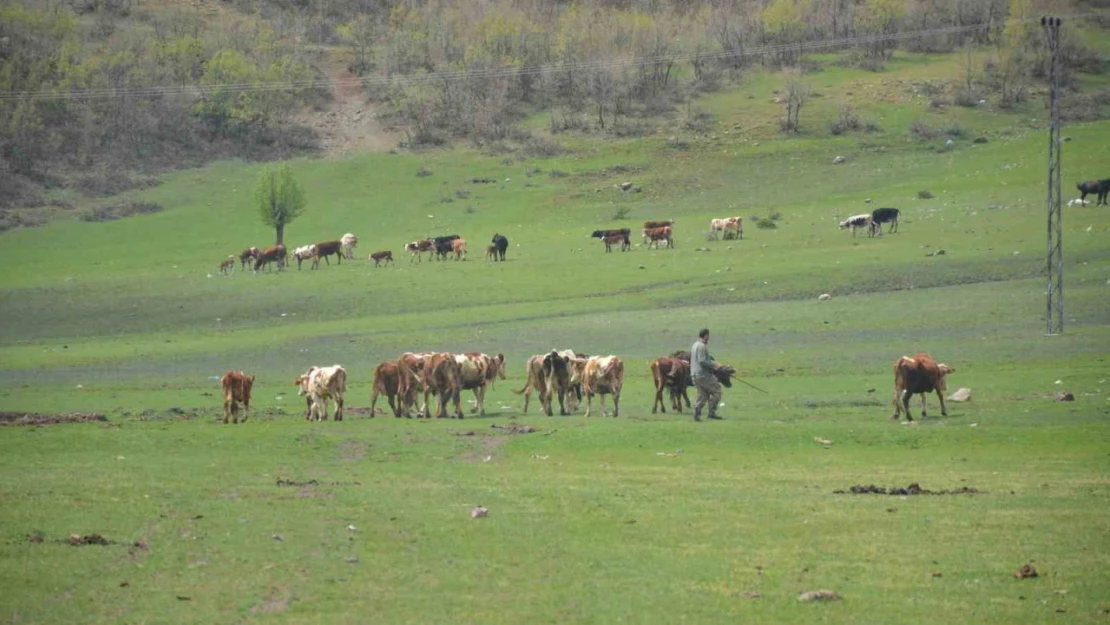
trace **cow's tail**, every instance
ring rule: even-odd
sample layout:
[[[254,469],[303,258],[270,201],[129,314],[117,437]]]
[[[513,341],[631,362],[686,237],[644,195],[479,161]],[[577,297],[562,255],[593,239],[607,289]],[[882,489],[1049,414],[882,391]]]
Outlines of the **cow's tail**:
[[[342,367],[338,367],[336,372],[337,380],[337,388],[338,392],[342,393],[346,393],[346,378],[347,380],[346,371]]]

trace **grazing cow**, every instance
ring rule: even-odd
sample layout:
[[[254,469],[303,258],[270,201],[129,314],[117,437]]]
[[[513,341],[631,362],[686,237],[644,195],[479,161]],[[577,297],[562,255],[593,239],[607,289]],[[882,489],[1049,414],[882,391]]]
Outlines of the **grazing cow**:
[[[665,415],[666,411],[663,396],[664,389],[669,390],[673,411],[682,412],[682,400],[685,399],[687,408],[691,406],[687,391],[688,386],[692,385],[689,362],[675,357],[662,357],[652,362],[650,368],[655,385],[656,394],[651,413],[656,414],[657,406]]]
[[[300,270],[303,261],[313,257],[315,253],[315,245],[310,244],[308,245],[296,247],[293,253],[293,257],[298,263],[298,270]]]
[[[459,238],[451,241],[452,247],[452,251],[454,252],[456,261],[461,259],[464,260],[467,253],[465,239]]]
[[[314,245],[314,249],[312,253],[313,263],[312,269],[317,269],[321,257],[330,267],[330,261],[328,261],[328,256],[335,255],[337,259],[337,264],[340,264],[343,257],[342,251],[342,240],[333,240],[318,243]]]
[[[839,228],[843,230],[851,227],[852,236],[855,237],[857,229],[867,229],[873,236],[873,231],[871,230],[872,218],[871,214],[861,214],[850,217],[839,224]]]
[[[620,244],[622,252],[627,250],[631,247],[629,239],[627,235],[620,233],[611,233],[604,238],[604,241],[606,252],[611,252],[611,247],[615,244]]]
[[[248,421],[251,392],[255,376],[248,376],[242,371],[229,371],[221,377],[224,412],[224,423],[227,424],[231,415],[234,423],[238,423],[238,403],[242,403],[244,407],[243,422]]]
[[[276,264],[279,270],[283,270],[285,266],[287,257],[287,252],[284,245],[276,245],[265,248],[259,253],[255,261],[254,271],[257,272],[272,262]]]
[[[894,405],[895,411],[890,419],[899,420],[903,408],[909,421],[913,420],[909,407],[910,400],[914,394],[921,394],[922,409],[921,416],[926,418],[926,394],[935,391],[940,401],[942,415],[947,416],[945,402],[943,394],[946,390],[946,375],[953,372],[955,368],[936,362],[926,353],[920,352],[911,357],[904,356],[895,361],[893,367],[895,379]]]
[[[446,260],[449,254],[451,254],[454,250],[454,245],[455,239],[450,240],[434,241],[435,249],[435,258],[438,260]]]
[[[414,398],[407,402],[402,395],[402,385],[401,370],[397,362],[387,361],[380,364],[375,370],[372,391],[370,411],[370,416],[374,417],[376,401],[380,395],[385,395],[395,417],[400,418],[405,404],[414,402]],[[407,390],[414,396],[414,389]]]
[[[658,249],[659,242],[664,242],[669,249],[674,247],[671,228],[670,226],[665,226],[657,228],[644,230],[644,237],[650,241],[648,247],[654,246]]]
[[[872,230],[882,235],[881,226],[884,223],[890,223],[891,225],[888,230],[888,233],[898,232],[898,222],[900,215],[900,210],[896,208],[878,208],[873,210],[871,215],[872,223]]]
[[[328,406],[329,400],[334,399],[336,403],[336,410],[334,416],[334,421],[341,421],[343,417],[343,395],[346,390],[346,371],[341,365],[334,365],[330,367],[312,367],[294,381],[294,385],[298,387],[298,395],[306,396],[307,409],[306,414],[306,420],[326,421],[328,417]]]
[[[620,229],[612,229],[596,230],[591,234],[591,238],[604,239],[610,235],[616,233],[622,234],[627,239],[630,235],[630,228],[622,228]]]
[[[226,275],[230,273],[233,269],[234,263],[236,256],[232,255],[226,259],[221,262],[219,267],[220,273]]]
[[[460,419],[464,418],[460,404],[462,383],[459,367],[453,354],[448,353],[436,353],[429,357],[425,366],[424,377],[424,390],[425,418],[431,418],[428,398],[429,393],[435,393],[438,397],[438,407],[436,413],[436,418],[446,418],[448,401],[454,404],[454,417]]]
[[[728,239],[731,232],[736,238],[741,239],[743,234],[742,221],[742,217],[729,217],[723,218],[711,219],[710,238],[717,239],[717,232],[723,232],[723,238]]]
[[[492,261],[490,260],[497,261],[497,245],[492,243],[487,246],[486,251],[485,257],[487,262]]]
[[[369,259],[374,261],[376,268],[383,260],[388,265],[389,263],[394,262],[393,256],[391,251],[388,250],[384,251],[378,251],[369,255]]]
[[[339,240],[341,241],[342,255],[349,260],[354,260],[353,248],[357,246],[358,239],[353,233],[347,233]]]
[[[255,261],[260,253],[259,249],[255,247],[251,247],[242,251],[239,256],[241,264],[241,271],[245,271],[246,266],[247,266]]]
[[[619,402],[621,389],[623,385],[624,369],[623,362],[617,356],[594,356],[587,359],[582,375],[582,389],[587,399],[586,417],[590,416],[593,395],[599,395],[602,413],[605,417],[604,397],[611,394],[614,407],[613,417],[619,416]]]
[[[509,240],[504,236],[499,234],[495,234],[492,239],[491,243],[495,246],[497,253],[494,260],[504,261],[506,252],[509,245]]]
[[[495,357],[491,357],[483,353],[468,353],[455,355],[455,360],[458,365],[461,390],[473,390],[475,398],[475,405],[471,412],[478,412],[484,417],[484,398],[487,387],[492,387],[496,378],[505,379],[504,366],[504,355],[500,353]]]
[[[414,261],[422,262],[422,253],[429,252],[431,257],[435,252],[435,242],[430,239],[424,239],[411,242],[405,245],[405,250],[411,254],[410,263]]]
[[[1081,182],[1077,184],[1077,188],[1081,193],[1081,200],[1085,200],[1087,194],[1097,194],[1096,206],[1107,204],[1107,197],[1110,192],[1110,179],[1101,179],[1103,180]]]

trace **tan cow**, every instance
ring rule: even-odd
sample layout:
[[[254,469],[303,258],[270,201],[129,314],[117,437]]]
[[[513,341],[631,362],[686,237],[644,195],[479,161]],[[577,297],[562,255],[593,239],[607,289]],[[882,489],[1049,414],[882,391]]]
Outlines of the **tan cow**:
[[[895,379],[894,405],[895,411],[891,419],[898,420],[904,409],[908,421],[914,420],[908,407],[913,394],[921,394],[922,411],[921,416],[926,418],[926,394],[935,391],[940,402],[943,417],[948,415],[943,394],[946,390],[946,375],[953,372],[955,368],[936,362],[927,353],[921,352],[911,357],[904,356],[895,361],[893,368]]]
[[[438,408],[436,414],[436,418],[447,418],[447,403],[453,402],[455,410],[455,418],[464,419],[460,403],[462,386],[460,376],[459,366],[453,354],[447,353],[436,353],[427,360],[424,373],[424,388],[425,418],[431,418],[428,394],[435,393],[438,397]]]
[[[464,258],[467,254],[466,243],[465,239],[456,239],[451,242],[453,252],[456,260],[466,260]]]
[[[233,269],[236,256],[232,255],[226,259],[222,261],[219,267],[220,273],[224,275],[228,275]]]
[[[229,416],[233,418],[234,423],[238,423],[238,402],[242,403],[244,407],[243,422],[248,421],[251,392],[255,376],[248,376],[242,371],[229,371],[221,378],[224,412],[224,423],[228,424]]]
[[[455,355],[455,359],[459,367],[461,390],[473,390],[476,404],[471,410],[472,413],[477,411],[480,415],[485,416],[484,401],[486,389],[492,387],[496,378],[505,379],[504,366],[504,355],[500,353],[495,357],[491,357],[483,353],[468,353]]]
[[[624,367],[623,362],[617,356],[592,356],[586,361],[582,377],[582,389],[587,399],[587,408],[585,416],[589,417],[591,412],[593,395],[599,395],[601,404],[602,416],[605,416],[604,399],[605,395],[612,395],[614,408],[613,417],[619,416],[619,402],[621,389],[623,385]]]
[[[304,395],[308,404],[307,420],[326,421],[328,416],[328,406],[329,400],[334,399],[336,403],[336,410],[334,416],[334,421],[341,421],[343,417],[344,394],[346,390],[346,371],[341,365],[334,365],[330,367],[313,367],[294,381],[294,385],[298,386],[298,395]]]

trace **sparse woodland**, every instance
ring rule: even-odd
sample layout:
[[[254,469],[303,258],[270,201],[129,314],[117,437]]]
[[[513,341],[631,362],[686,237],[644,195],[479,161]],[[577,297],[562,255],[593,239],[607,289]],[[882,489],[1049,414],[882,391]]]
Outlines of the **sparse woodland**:
[[[462,138],[474,142],[517,141],[537,156],[557,151],[557,145],[515,125],[526,113],[548,112],[551,133],[584,132],[631,136],[647,131],[645,120],[675,111],[678,105],[757,69],[791,69],[804,76],[811,51],[844,51],[844,62],[879,72],[895,50],[942,52],[974,45],[994,50],[986,67],[968,67],[968,79],[954,75],[955,103],[972,103],[988,92],[1006,106],[1025,101],[1030,83],[1044,78],[1045,57],[1038,24],[1020,21],[1058,8],[1028,0],[710,0],[477,0],[232,0],[208,17],[170,5],[124,0],[78,0],[46,4],[0,1],[0,95],[0,203],[0,208],[41,204],[44,190],[69,186],[88,196],[106,196],[150,181],[144,174],[200,164],[217,156],[273,160],[315,149],[313,131],[294,122],[296,111],[321,106],[331,95],[315,62],[328,53],[343,53],[352,73],[364,77],[366,96],[386,109],[390,121],[406,130],[406,146],[435,145]],[[1065,27],[1065,67],[1097,67],[1098,59]],[[794,102],[784,112],[784,129],[797,131],[797,109]],[[900,40],[858,38],[920,31],[931,34]],[[275,86],[262,91],[244,86],[258,84]]]

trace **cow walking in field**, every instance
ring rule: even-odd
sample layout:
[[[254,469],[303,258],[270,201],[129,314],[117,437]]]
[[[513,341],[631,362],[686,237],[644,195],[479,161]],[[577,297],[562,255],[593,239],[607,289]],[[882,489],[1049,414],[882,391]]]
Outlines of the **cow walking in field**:
[[[648,247],[654,245],[657,250],[660,242],[665,243],[666,247],[670,248],[674,248],[674,244],[672,236],[672,231],[670,226],[666,226],[657,228],[644,230],[644,237],[650,241]]]
[[[395,362],[387,361],[382,363],[375,369],[372,390],[370,410],[371,418],[375,413],[375,406],[379,396],[385,395],[395,417],[400,418],[407,399],[402,396],[402,391],[407,390],[414,398],[415,393],[413,388],[403,389],[400,366]],[[413,400],[407,403],[414,403],[414,399]]]
[[[710,238],[717,239],[717,233],[722,232],[725,239],[729,238],[730,232],[734,237],[742,240],[743,234],[742,217],[727,217],[723,218],[711,219],[710,233]]]
[[[657,406],[665,415],[666,411],[663,396],[664,390],[669,390],[672,408],[675,412],[682,412],[682,400],[685,399],[686,407],[692,407],[687,392],[688,386],[692,385],[689,362],[675,357],[663,357],[651,362],[650,367],[656,391],[655,399],[653,403],[652,414],[656,414]]]
[[[294,248],[293,257],[298,262],[298,269],[300,271],[303,261],[312,258],[315,253],[315,245],[309,244],[310,245],[301,246]]]
[[[298,388],[298,394],[306,397],[307,410],[306,420],[326,421],[328,417],[328,408],[329,400],[335,399],[336,406],[334,421],[341,421],[343,417],[344,394],[346,390],[346,371],[341,365],[334,365],[330,367],[313,367],[293,381]]]
[[[447,353],[436,353],[429,358],[424,370],[424,399],[425,409],[424,416],[430,419],[429,393],[435,393],[438,397],[438,407],[436,413],[436,418],[444,418],[448,417],[447,409],[448,403],[453,403],[455,418],[464,419],[460,404],[462,383],[458,364],[453,354]]]
[[[505,380],[504,363],[504,355],[499,353],[495,358],[483,353],[468,353],[454,355],[458,366],[460,385],[460,390],[473,390],[475,398],[475,406],[471,409],[472,413],[477,411],[480,415],[485,416],[484,401],[486,390],[492,386],[497,378]]]
[[[392,251],[386,250],[372,253],[369,255],[369,259],[374,261],[375,267],[378,267],[383,261],[387,265],[394,262]]]
[[[495,248],[495,255],[494,260],[501,261],[505,261],[506,251],[509,245],[509,241],[505,236],[495,233],[491,241],[492,244]]]
[[[229,275],[231,271],[233,271],[234,264],[236,257],[235,255],[231,255],[220,263],[219,270],[222,275]]]
[[[643,242],[648,243],[649,241],[647,231],[667,227],[671,227],[675,224],[675,220],[671,219],[669,220],[648,220],[643,223]]]
[[[527,413],[532,391],[538,393],[542,411],[548,416],[553,416],[553,400],[557,398],[560,405],[560,414],[564,416],[577,409],[580,394],[581,370],[586,360],[571,350],[553,350],[546,354],[534,355],[527,360],[525,369],[526,379],[525,386],[512,392],[525,395],[524,413]]]
[[[256,247],[251,247],[242,251],[238,256],[241,263],[241,271],[245,271],[246,267],[254,262],[258,257],[261,251]]]
[[[900,214],[900,210],[896,208],[878,208],[872,211],[871,218],[872,229],[874,233],[882,234],[882,224],[887,223],[891,224],[888,230],[888,233],[898,232],[898,222]]]
[[[894,404],[895,411],[891,418],[898,421],[904,409],[907,420],[913,421],[909,406],[910,400],[914,394],[921,394],[921,416],[926,418],[926,394],[935,391],[939,400],[943,417],[948,415],[943,394],[946,390],[946,376],[956,369],[937,362],[926,353],[920,352],[911,357],[904,356],[895,361],[893,368],[895,379]]]
[[[353,260],[354,258],[353,248],[357,246],[358,239],[353,233],[345,233],[341,239],[341,249],[343,257],[349,260]]]
[[[582,391],[586,396],[587,402],[586,417],[590,417],[592,406],[592,396],[598,395],[601,406],[602,416],[605,416],[605,395],[611,395],[614,408],[612,417],[619,417],[619,408],[620,394],[623,386],[624,366],[620,358],[611,356],[593,356],[586,360],[582,376]]]
[[[248,421],[251,392],[255,376],[248,376],[242,371],[228,371],[221,379],[224,413],[224,424],[228,423],[230,416],[235,424],[239,422],[238,411],[238,404],[242,403],[244,407],[243,422]]]
[[[343,244],[341,240],[333,240],[317,243],[313,246],[314,248],[312,255],[313,260],[312,269],[318,269],[319,261],[322,257],[325,261],[330,267],[330,262],[327,257],[333,255],[337,258],[337,264],[341,264],[343,256],[342,251]]]
[[[284,270],[287,257],[287,252],[285,246],[280,244],[263,249],[257,256],[254,265],[255,273],[273,263],[277,266],[279,271]]]
[[[618,244],[620,244],[622,252],[630,249],[631,245],[627,235],[620,233],[611,233],[604,238],[605,249],[607,253],[611,252],[612,246]]]
[[[466,243],[465,239],[460,238],[454,240],[451,242],[452,250],[455,255],[455,260],[466,260],[465,256],[467,255]]]
[[[422,253],[427,252],[430,254],[429,259],[435,254],[436,249],[434,240],[429,239],[424,239],[411,242],[405,245],[405,250],[411,254],[410,259],[410,264],[415,261],[422,262]]]
[[[1103,180],[1081,182],[1077,184],[1077,188],[1081,193],[1080,201],[1084,201],[1087,194],[1097,194],[1096,206],[1107,204],[1107,197],[1110,192],[1110,179],[1101,179]]]
[[[839,223],[839,229],[844,230],[850,228],[854,239],[857,229],[866,229],[871,237],[875,234],[872,229],[872,218],[871,214],[861,214],[850,217]]]

